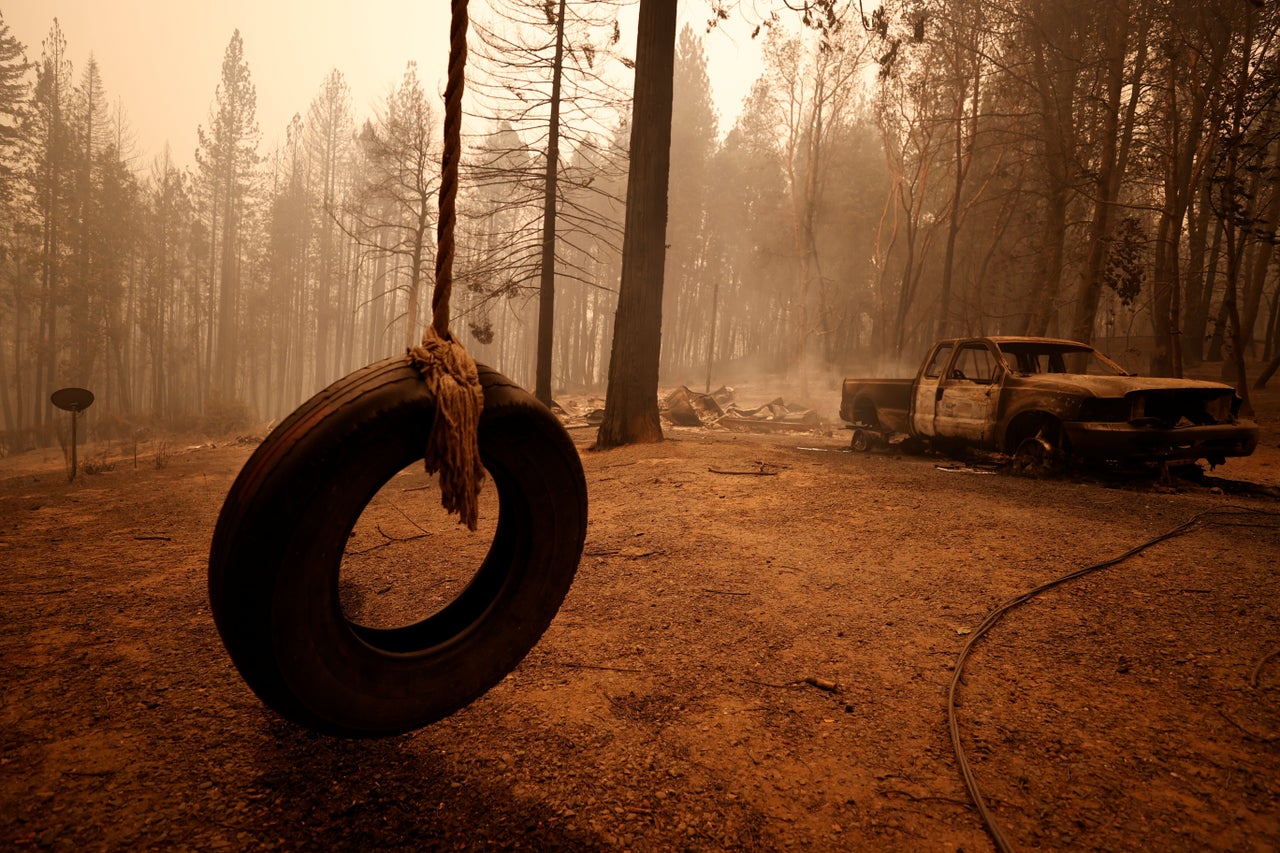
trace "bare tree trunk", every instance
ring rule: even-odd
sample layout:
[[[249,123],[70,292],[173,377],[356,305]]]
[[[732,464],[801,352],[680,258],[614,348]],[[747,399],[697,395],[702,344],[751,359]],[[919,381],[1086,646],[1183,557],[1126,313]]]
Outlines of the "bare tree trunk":
[[[1233,378],[1237,391],[1243,399],[1240,411],[1243,416],[1251,416],[1253,412],[1247,380],[1244,347],[1247,336],[1241,325],[1238,303],[1240,268],[1248,237],[1247,228],[1237,219],[1238,211],[1228,210],[1223,218],[1228,261],[1226,290],[1223,301],[1232,336]],[[1227,192],[1233,194],[1244,191],[1240,162],[1241,146],[1238,141],[1244,138],[1242,130],[1245,112],[1245,94],[1243,86],[1237,86],[1232,107],[1231,133],[1225,150],[1224,183]],[[1254,14],[1250,9],[1246,14],[1243,38],[1240,81],[1248,79],[1248,71],[1252,56]]]
[[[1280,335],[1280,290],[1273,295],[1266,331],[1264,359],[1270,360],[1280,348],[1280,343],[1277,339]]]
[[[1206,262],[1208,251],[1208,232],[1210,208],[1206,192],[1200,191],[1190,224],[1186,274],[1183,278],[1183,303],[1186,307],[1183,324],[1182,347],[1184,364],[1197,365],[1204,361],[1204,341],[1212,287],[1207,285]]]
[[[231,189],[235,176],[229,174],[224,199],[224,237],[222,245],[219,284],[216,357],[214,374],[215,388],[225,400],[234,399],[236,391],[235,387],[237,326],[236,306],[237,298],[237,229],[234,193]]]
[[[717,311],[719,303],[720,276],[713,276],[713,285],[710,310],[709,325],[707,336],[705,393],[711,393],[711,380],[715,351],[715,339],[717,323]]]
[[[1025,333],[1030,335],[1045,336],[1056,316],[1056,303],[1061,283],[1068,200],[1066,183],[1064,175],[1060,180],[1054,179],[1050,188],[1042,231],[1041,249],[1036,262],[1036,288],[1027,318]]]
[[[535,397],[546,405],[550,405],[552,397],[551,381],[554,328],[556,220],[560,125],[560,105],[564,47],[564,33],[566,0],[559,0],[556,25],[556,41],[552,72],[552,85],[545,179],[537,341],[537,353],[535,369]]]
[[[635,85],[621,285],[615,323],[604,418],[598,431],[596,446],[603,449],[627,444],[662,441],[663,435],[657,407],[657,391],[661,343],[661,314],[666,230],[677,0],[640,0]]]
[[[1275,357],[1268,363],[1261,372],[1253,387],[1258,390],[1263,390],[1270,379],[1280,368],[1280,357]]]
[[[1261,305],[1261,301],[1274,249],[1277,227],[1280,223],[1280,165],[1275,154],[1280,153],[1280,147],[1273,143],[1273,155],[1271,159],[1269,187],[1270,198],[1266,212],[1255,232],[1271,237],[1259,239],[1253,253],[1251,274],[1246,277],[1245,300],[1241,331],[1245,345],[1253,352],[1257,349],[1254,332]]]
[[[1094,211],[1089,233],[1089,247],[1071,334],[1074,340],[1091,343],[1103,284],[1102,275],[1107,256],[1108,241],[1114,220],[1113,211],[1121,189],[1133,133],[1146,53],[1146,33],[1140,35],[1136,58],[1129,80],[1130,97],[1121,121],[1121,102],[1126,76],[1129,20],[1128,10],[1124,9],[1108,62],[1107,75],[1107,97],[1100,142],[1099,167],[1094,189]]]
[[[1071,161],[1075,154],[1073,96],[1079,69],[1060,54],[1055,60],[1047,51],[1062,49],[1037,41],[1033,44],[1033,84],[1039,103],[1039,119],[1044,151],[1041,156],[1046,198],[1040,250],[1037,258],[1035,287],[1024,331],[1031,335],[1045,335],[1056,318],[1057,302],[1061,288],[1068,203],[1071,191],[1070,178]]]

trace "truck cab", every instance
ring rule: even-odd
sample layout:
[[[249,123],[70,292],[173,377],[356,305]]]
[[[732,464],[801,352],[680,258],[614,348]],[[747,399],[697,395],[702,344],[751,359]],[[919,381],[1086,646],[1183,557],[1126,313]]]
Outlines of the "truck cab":
[[[923,363],[912,396],[910,420],[912,434],[928,439],[955,439],[971,445],[994,447],[996,440],[995,427],[998,420],[1001,391],[1008,369],[1000,352],[992,342],[982,339],[946,340],[937,343]]]

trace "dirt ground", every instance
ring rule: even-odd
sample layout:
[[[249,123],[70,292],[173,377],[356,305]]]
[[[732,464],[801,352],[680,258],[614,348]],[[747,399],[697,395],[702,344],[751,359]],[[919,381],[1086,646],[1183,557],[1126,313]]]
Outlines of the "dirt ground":
[[[409,735],[363,742],[320,737],[281,721],[246,688],[224,652],[210,617],[205,590],[207,551],[220,504],[253,441],[169,442],[87,449],[84,456],[113,469],[67,482],[60,451],[40,451],[0,460],[0,848],[94,849],[989,850],[994,843],[966,789],[948,728],[948,690],[961,651],[997,605],[1055,578],[1125,552],[1196,518],[1183,534],[1028,600],[978,639],[964,667],[955,710],[962,749],[999,829],[1015,849],[1278,849],[1280,831],[1280,501],[1239,481],[1280,488],[1280,391],[1257,399],[1265,439],[1253,458],[1230,461],[1202,483],[1096,474],[1047,482],[1012,477],[989,458],[970,462],[847,449],[848,431],[763,435],[671,428],[664,444],[587,453],[592,430],[574,427],[590,489],[590,527],[577,579],[552,628],[520,667],[486,696],[447,720]],[[432,509],[401,504],[404,526],[362,523],[351,547],[353,608],[396,597],[400,562],[458,549],[422,520]],[[428,495],[405,482],[399,498]]]

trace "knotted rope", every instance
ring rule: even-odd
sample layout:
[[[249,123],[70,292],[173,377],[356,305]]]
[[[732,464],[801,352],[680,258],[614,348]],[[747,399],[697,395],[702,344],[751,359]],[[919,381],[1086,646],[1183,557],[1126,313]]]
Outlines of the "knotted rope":
[[[479,452],[477,430],[484,399],[475,362],[449,331],[449,312],[455,244],[454,240],[455,206],[461,150],[460,133],[466,54],[467,0],[452,0],[448,77],[445,90],[445,114],[434,289],[432,303],[432,323],[426,328],[421,344],[407,349],[408,360],[420,373],[436,400],[435,416],[427,440],[424,461],[428,474],[439,473],[443,507],[474,531],[477,525],[479,488],[484,474]]]

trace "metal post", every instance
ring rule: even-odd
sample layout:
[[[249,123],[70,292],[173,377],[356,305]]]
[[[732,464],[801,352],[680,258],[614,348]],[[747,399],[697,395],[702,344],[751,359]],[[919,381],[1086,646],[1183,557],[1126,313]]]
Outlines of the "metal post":
[[[73,482],[76,476],[78,468],[77,451],[77,435],[78,409],[73,409],[71,413],[71,436],[72,464],[69,482]]]

